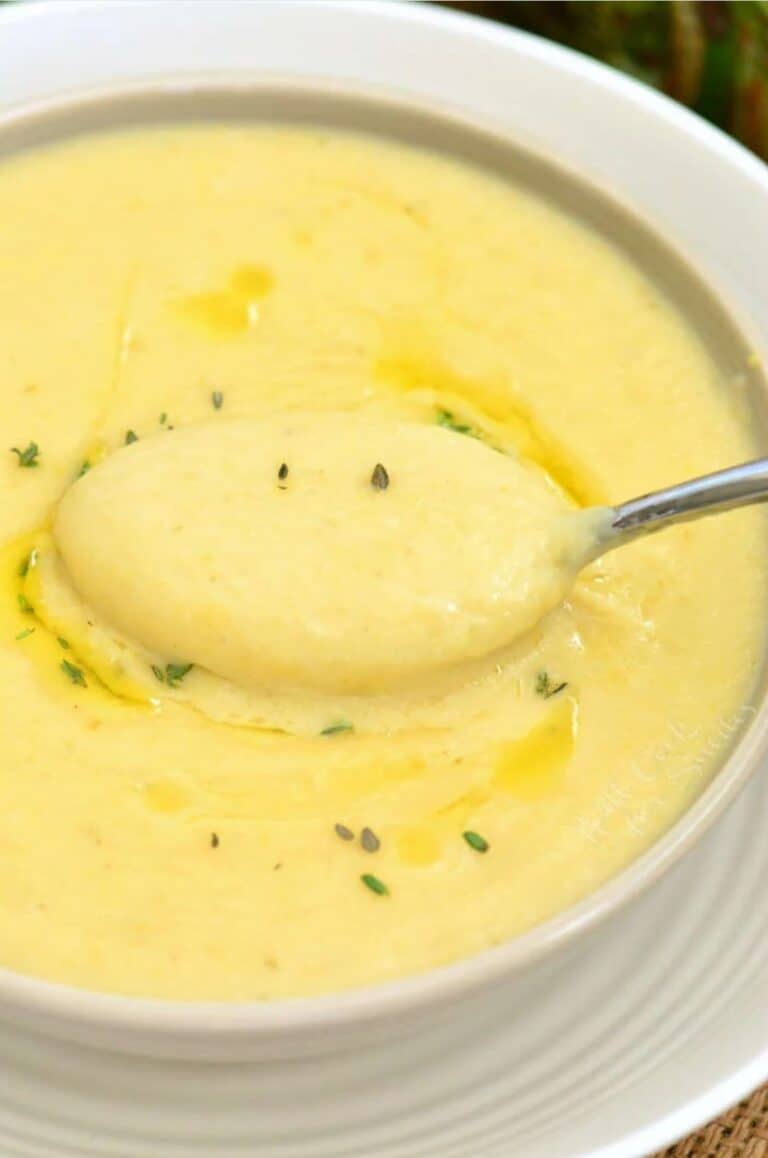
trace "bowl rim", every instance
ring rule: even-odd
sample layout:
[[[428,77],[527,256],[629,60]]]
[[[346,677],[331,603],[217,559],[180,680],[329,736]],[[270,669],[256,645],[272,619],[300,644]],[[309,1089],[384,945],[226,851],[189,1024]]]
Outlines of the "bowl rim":
[[[176,1038],[196,1036],[257,1039],[278,1033],[282,1036],[384,1021],[397,1014],[422,1013],[502,983],[513,974],[574,941],[577,935],[594,929],[650,887],[698,841],[745,786],[768,749],[768,700],[763,696],[759,707],[744,705],[750,721],[697,798],[649,848],[592,892],[543,922],[501,944],[441,966],[393,980],[315,996],[243,1001],[181,1001],[92,990],[0,967],[0,1005],[80,1026],[171,1034]],[[446,102],[435,103],[395,88],[307,76],[266,74],[261,70],[248,77],[240,73],[195,73],[89,87],[7,107],[0,117],[0,134],[22,120],[135,95],[209,91],[300,90],[312,95],[329,94],[417,112],[437,121],[454,124],[476,135],[496,140],[505,151],[517,150],[601,203],[643,235],[647,235],[709,302],[745,346],[759,347],[748,318],[742,318],[681,248],[639,210],[594,179],[540,150],[501,123],[470,115]],[[581,62],[600,73],[603,83],[641,97],[643,103],[670,105],[690,130],[711,135],[721,146],[752,159],[742,147],[665,98],[593,61]],[[468,27],[487,24],[475,18],[429,7],[426,19],[458,21]],[[375,0],[369,7],[401,15],[411,7],[386,0]],[[539,39],[494,26],[494,35]],[[579,56],[558,46],[547,45],[554,55]]]

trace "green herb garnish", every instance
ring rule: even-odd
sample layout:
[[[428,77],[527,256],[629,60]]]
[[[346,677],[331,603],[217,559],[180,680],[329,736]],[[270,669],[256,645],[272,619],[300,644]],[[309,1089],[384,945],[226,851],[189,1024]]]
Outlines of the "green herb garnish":
[[[471,425],[460,422],[452,411],[440,407],[437,413],[437,424],[458,433],[479,439],[481,436]]]
[[[82,669],[64,658],[60,665],[61,670],[65,673],[72,683],[83,687],[87,687],[86,680]]]
[[[323,729],[319,734],[323,736],[328,736],[345,733],[349,733],[354,731],[354,726],[351,722],[344,720],[340,720]]]
[[[125,445],[129,445],[137,441],[138,441],[138,435],[132,429],[126,430],[125,439]]]
[[[539,671],[536,682],[536,693],[545,698],[550,698],[565,689],[568,685],[567,681],[556,683],[552,681],[549,675],[546,671]]]
[[[467,844],[475,851],[481,853],[487,852],[489,848],[488,842],[479,834],[473,831],[464,831],[462,835]]]
[[[27,614],[32,614],[34,609],[30,602],[23,593],[18,593],[17,598],[18,605],[22,613]]]
[[[93,468],[88,460],[84,460],[82,464],[79,472],[77,478],[81,477]]]
[[[365,873],[361,875],[360,879],[365,886],[377,895],[382,896],[389,895],[389,888],[378,878],[372,874]]]
[[[26,576],[32,561],[32,555],[30,553],[21,560],[17,569],[17,575],[22,578]]]
[[[57,641],[62,648],[66,650],[70,649],[70,645],[68,641],[64,638],[58,635]]]
[[[33,628],[28,628],[18,633],[15,637],[16,641],[22,640],[34,633],[35,629]]]
[[[387,490],[390,481],[389,475],[385,467],[381,463],[377,463],[372,473],[370,481],[372,486],[378,490]]]
[[[223,403],[223,393],[217,390],[212,392],[211,397],[212,404],[215,410],[221,410]]]
[[[164,669],[157,665],[151,665],[151,669],[158,681],[165,683],[170,687],[177,687],[181,681],[195,665],[191,663],[167,663]]]
[[[159,422],[161,425],[165,425],[168,417],[167,412],[162,412],[159,418]]]
[[[18,467],[30,468],[38,466],[38,459],[40,452],[37,442],[30,441],[24,450],[14,447],[10,448],[11,452],[18,456]]]

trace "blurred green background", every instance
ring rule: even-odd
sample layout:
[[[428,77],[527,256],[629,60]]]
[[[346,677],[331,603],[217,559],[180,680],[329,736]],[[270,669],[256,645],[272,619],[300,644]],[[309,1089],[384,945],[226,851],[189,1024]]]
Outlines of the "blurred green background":
[[[634,0],[628,3],[605,0],[549,0],[505,2],[492,3],[451,3],[444,6],[462,9],[542,35],[600,59],[664,91],[735,136],[764,159],[768,159],[768,0]]]

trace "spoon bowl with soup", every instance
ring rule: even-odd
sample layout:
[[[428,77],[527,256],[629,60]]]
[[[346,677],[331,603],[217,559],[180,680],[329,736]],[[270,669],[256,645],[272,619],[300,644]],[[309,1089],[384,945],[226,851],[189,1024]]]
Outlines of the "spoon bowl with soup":
[[[96,615],[149,652],[178,657],[238,686],[257,691],[374,696],[428,685],[429,680],[501,652],[533,629],[569,592],[579,571],[598,557],[642,535],[689,519],[768,498],[768,464],[762,459],[615,506],[578,509],[540,466],[439,426],[379,420],[355,413],[302,413],[272,420],[212,420],[128,445],[76,481],[60,502],[53,526],[54,541],[75,591]]]

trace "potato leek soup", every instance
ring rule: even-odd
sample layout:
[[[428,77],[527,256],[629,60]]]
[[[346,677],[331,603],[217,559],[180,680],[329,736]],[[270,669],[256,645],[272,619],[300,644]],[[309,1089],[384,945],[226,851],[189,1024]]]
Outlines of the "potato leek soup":
[[[2,238],[0,596],[0,965],[93,989],[180,999],[262,999],[321,993],[416,973],[500,943],[579,899],[647,848],[699,793],[749,708],[761,656],[765,570],[762,516],[744,511],[673,529],[603,558],[577,574],[602,506],[754,455],[744,405],[674,306],[607,241],[528,192],[454,161],[379,140],[307,129],[196,125],[89,136],[8,159],[0,171]]]

